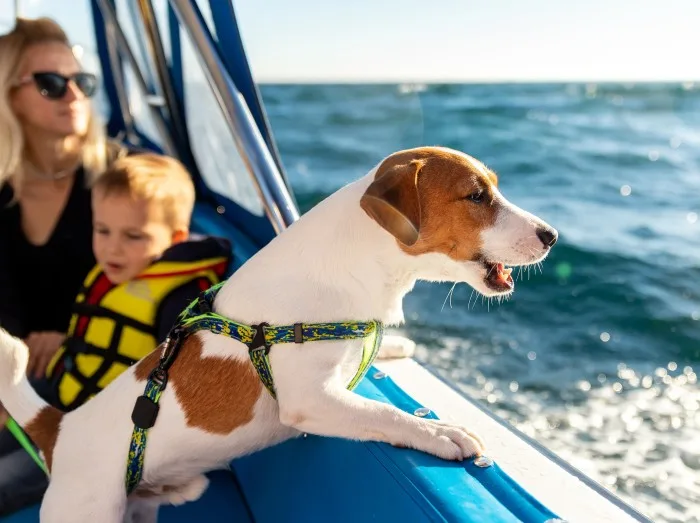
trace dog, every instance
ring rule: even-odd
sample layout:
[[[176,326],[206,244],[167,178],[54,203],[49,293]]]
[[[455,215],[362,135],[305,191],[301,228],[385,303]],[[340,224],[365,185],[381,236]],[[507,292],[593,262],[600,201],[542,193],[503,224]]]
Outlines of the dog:
[[[461,460],[483,453],[484,443],[472,430],[441,421],[416,417],[393,406],[364,398],[345,388],[360,362],[362,341],[355,339],[273,345],[269,353],[277,399],[267,392],[250,361],[246,344],[205,330],[187,337],[169,372],[168,386],[162,394],[157,422],[149,431],[143,476],[138,488],[127,497],[125,489],[126,461],[133,427],[131,412],[161,354],[158,349],[128,369],[92,400],[65,415],[42,401],[26,380],[27,346],[4,332],[0,336],[0,401],[39,447],[52,476],[40,510],[42,523],[156,522],[159,504],[195,500],[207,489],[206,471],[223,467],[233,459],[306,433],[364,441],[378,441],[422,451],[447,460]],[[386,326],[403,323],[402,300],[418,280],[466,283],[485,296],[504,296],[515,290],[510,267],[537,263],[547,257],[559,233],[540,219],[510,203],[499,191],[497,176],[481,162],[463,152],[441,147],[422,147],[392,153],[361,178],[337,191],[312,209],[252,257],[225,282],[215,298],[214,309],[220,315],[245,324],[289,325],[298,322],[382,321]]]

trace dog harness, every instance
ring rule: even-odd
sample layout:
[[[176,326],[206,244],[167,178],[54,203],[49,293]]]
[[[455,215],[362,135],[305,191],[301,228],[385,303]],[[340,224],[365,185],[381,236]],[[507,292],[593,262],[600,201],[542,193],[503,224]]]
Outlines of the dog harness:
[[[214,300],[224,281],[205,291],[182,312],[164,343],[159,363],[150,373],[143,395],[137,399],[132,414],[134,426],[127,460],[126,483],[127,496],[137,487],[142,477],[148,429],[154,426],[159,409],[159,399],[168,382],[168,371],[176,358],[183,341],[190,335],[203,330],[232,338],[248,346],[250,359],[260,379],[272,397],[276,398],[273,378],[268,356],[272,345],[287,343],[301,343],[326,340],[365,339],[360,366],[346,387],[352,391],[364,377],[376,357],[383,334],[383,324],[378,321],[305,324],[299,323],[283,326],[270,326],[265,322],[250,326],[238,323],[213,312]]]

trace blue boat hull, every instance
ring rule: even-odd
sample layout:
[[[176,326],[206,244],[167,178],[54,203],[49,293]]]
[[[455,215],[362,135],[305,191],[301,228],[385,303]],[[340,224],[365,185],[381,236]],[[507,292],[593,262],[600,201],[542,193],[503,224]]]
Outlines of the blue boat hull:
[[[211,485],[201,499],[178,507],[168,506],[161,509],[159,523],[182,523],[191,521],[252,523],[313,522],[357,523],[363,521],[435,522],[543,522],[557,517],[522,489],[495,464],[479,468],[472,459],[461,463],[448,462],[414,450],[396,448],[386,444],[371,442],[365,443],[308,435],[233,461],[229,469],[209,473]],[[356,391],[363,396],[392,404],[411,414],[420,406],[388,377],[374,377],[378,371],[373,367]],[[0,520],[4,523],[38,523],[39,507],[31,507]]]

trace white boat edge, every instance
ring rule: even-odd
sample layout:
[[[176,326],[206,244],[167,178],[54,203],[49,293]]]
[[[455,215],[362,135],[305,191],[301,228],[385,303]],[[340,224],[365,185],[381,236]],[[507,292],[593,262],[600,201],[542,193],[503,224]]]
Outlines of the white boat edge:
[[[647,522],[651,521],[603,487],[538,443],[460,392],[456,388],[413,359],[376,360],[375,367],[383,372],[416,401],[433,411],[439,418],[460,423],[478,433],[484,440],[487,448],[486,455],[492,458],[504,471],[542,504],[567,522],[606,523]]]

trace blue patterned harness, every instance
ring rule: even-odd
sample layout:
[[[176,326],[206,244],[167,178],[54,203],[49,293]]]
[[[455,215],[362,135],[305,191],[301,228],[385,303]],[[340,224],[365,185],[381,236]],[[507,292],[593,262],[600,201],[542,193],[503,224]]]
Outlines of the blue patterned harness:
[[[283,343],[301,343],[315,341],[365,338],[362,357],[358,371],[347,386],[352,391],[362,379],[376,357],[383,334],[383,325],[380,321],[306,324],[299,323],[286,326],[270,326],[265,323],[249,326],[235,322],[213,312],[213,302],[224,281],[205,291],[182,312],[164,343],[160,361],[150,374],[146,384],[144,394],[137,399],[132,415],[134,426],[127,462],[126,485],[127,495],[137,487],[142,477],[148,429],[154,426],[159,408],[158,402],[168,380],[168,370],[174,361],[185,338],[193,333],[203,330],[233,338],[248,346],[250,358],[262,382],[271,395],[276,398],[271,368],[268,355],[272,345]]]

